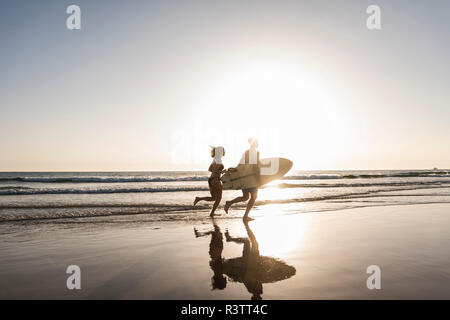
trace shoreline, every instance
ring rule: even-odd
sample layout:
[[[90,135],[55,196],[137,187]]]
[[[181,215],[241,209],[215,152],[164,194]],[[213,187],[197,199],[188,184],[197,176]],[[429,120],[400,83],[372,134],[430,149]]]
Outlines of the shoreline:
[[[261,299],[450,299],[450,273],[447,267],[450,263],[450,255],[446,252],[450,242],[450,204],[428,204],[422,205],[371,207],[314,213],[286,214],[259,217],[248,224],[259,246],[259,255],[263,265],[256,278],[246,278],[234,273],[235,266],[243,263],[243,244],[227,240],[226,230],[232,238],[249,239],[249,234],[240,218],[211,219],[206,217],[196,220],[150,222],[121,217],[110,221],[95,218],[79,218],[68,221],[37,223],[16,223],[0,224],[1,253],[2,261],[0,268],[1,299],[250,299],[252,288],[261,288]],[[194,227],[201,233],[212,232],[216,227],[221,235],[223,268],[221,272],[211,267],[212,260],[211,250],[213,241],[210,233],[196,238]],[[382,277],[382,290],[367,290],[366,285],[367,275],[366,268],[370,265],[380,265]],[[66,268],[72,264],[79,265],[82,273],[81,290],[68,290]],[[295,274],[280,280],[272,270],[286,270],[295,268]],[[226,285],[221,289],[212,289],[214,274]]]
[[[42,216],[16,219],[0,220],[0,225],[11,223],[37,223],[41,222],[46,223],[65,221],[69,222],[73,220],[75,224],[77,220],[88,219],[95,219],[121,217],[135,217],[136,221],[153,222],[173,222],[175,219],[163,219],[145,220],[145,217],[150,217],[153,215],[164,214],[157,217],[163,217],[166,215],[185,213],[192,213],[196,216],[188,216],[184,214],[184,218],[174,221],[196,221],[210,218],[208,214],[212,208],[208,206],[197,206],[195,207],[183,206],[178,210],[158,210],[138,213],[134,212],[123,212],[74,216],[56,216],[48,217]],[[314,213],[337,212],[354,209],[375,208],[384,207],[407,206],[446,204],[450,204],[450,202],[442,201],[426,201],[428,202],[406,203],[400,203],[396,204],[388,203],[337,208],[321,209],[323,208],[309,210],[306,212],[296,212],[284,213],[277,216]],[[214,219],[238,219],[240,214],[235,212],[245,211],[245,205],[236,205],[233,213],[227,214],[223,212],[223,205],[219,205],[218,210]],[[118,206],[100,205],[96,206],[88,205],[86,206],[78,205],[68,207],[73,209],[96,208],[130,208],[141,209],[159,207],[164,207],[163,205],[149,206],[122,205]],[[250,218],[254,214],[263,210],[261,205],[255,205],[251,212]],[[43,206],[35,209],[52,209],[69,208],[67,207],[55,207],[51,206],[47,207]],[[32,207],[12,207],[2,209],[29,209]],[[269,203],[268,206],[278,205],[283,207],[283,203]],[[303,203],[316,202],[320,202],[324,200],[319,200],[315,201],[306,201]],[[258,215],[253,218],[267,218],[267,216],[262,216]],[[198,216],[197,213],[205,214],[205,217]],[[167,207],[173,209],[175,206],[166,205]]]

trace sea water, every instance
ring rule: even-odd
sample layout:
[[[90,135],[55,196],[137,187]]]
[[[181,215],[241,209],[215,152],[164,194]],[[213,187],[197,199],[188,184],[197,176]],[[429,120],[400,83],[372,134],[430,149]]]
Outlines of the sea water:
[[[172,171],[160,172],[56,172],[6,172],[0,173],[0,221],[33,220],[101,216],[105,217],[126,215],[130,218],[134,215],[156,220],[172,219],[191,219],[199,215],[199,210],[209,210],[211,203],[202,202],[195,207],[192,204],[195,197],[208,195],[208,172],[176,172]],[[373,170],[371,171],[292,171],[284,178],[260,189],[255,207],[254,214],[269,214],[296,213],[346,209],[356,207],[450,202],[450,170],[411,170],[407,171]],[[222,203],[239,195],[239,190],[224,191]],[[238,216],[244,208],[242,204],[235,206],[231,211]],[[219,208],[218,212],[224,211]]]

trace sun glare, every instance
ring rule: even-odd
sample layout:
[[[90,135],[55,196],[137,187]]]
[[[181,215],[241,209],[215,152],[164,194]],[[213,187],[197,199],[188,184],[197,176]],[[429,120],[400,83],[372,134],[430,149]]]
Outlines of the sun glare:
[[[202,100],[197,106],[197,119],[204,119],[203,123],[211,123],[215,129],[224,132],[233,132],[234,139],[239,139],[243,144],[233,144],[227,141],[230,151],[241,153],[249,136],[258,135],[266,155],[289,155],[300,160],[305,152],[314,152],[315,156],[320,156],[331,136],[335,138],[342,133],[344,116],[332,95],[332,91],[321,81],[320,77],[295,64],[290,65],[277,62],[266,61],[248,64],[229,69],[206,89]],[[335,144],[336,150],[340,149]]]
[[[259,245],[259,249],[261,254],[275,257],[282,258],[287,254],[299,248],[306,237],[306,233],[308,221],[307,219],[299,219],[297,224],[293,224],[288,220],[284,220],[278,217],[263,219],[257,221],[252,225],[252,229],[257,239]]]

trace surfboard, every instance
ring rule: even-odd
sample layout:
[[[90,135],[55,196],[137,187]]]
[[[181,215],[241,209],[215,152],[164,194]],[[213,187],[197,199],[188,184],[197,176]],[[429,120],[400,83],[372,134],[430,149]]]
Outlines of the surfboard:
[[[258,180],[255,165],[246,164],[237,166],[236,168],[230,168],[221,178],[224,190],[235,190],[259,187],[275,180],[282,178],[291,168],[293,164],[290,160],[283,158],[265,158],[260,160],[261,165],[260,174],[260,179]]]

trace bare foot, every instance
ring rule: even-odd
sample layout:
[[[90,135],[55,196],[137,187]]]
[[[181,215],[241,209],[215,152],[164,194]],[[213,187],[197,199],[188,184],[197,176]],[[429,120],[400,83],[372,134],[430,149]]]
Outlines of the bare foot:
[[[194,205],[193,203],[194,207],[199,201],[199,197],[196,197],[194,201]]]
[[[252,221],[255,219],[253,218],[252,218],[244,216],[242,219],[244,222]]]
[[[221,214],[213,213],[212,214],[211,212],[210,217],[213,218],[217,216],[221,216]]]
[[[229,201],[226,201],[224,208],[225,213],[229,214],[228,213],[228,211],[231,205],[230,205]]]

